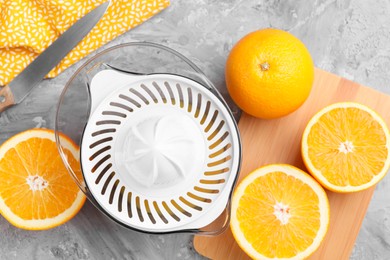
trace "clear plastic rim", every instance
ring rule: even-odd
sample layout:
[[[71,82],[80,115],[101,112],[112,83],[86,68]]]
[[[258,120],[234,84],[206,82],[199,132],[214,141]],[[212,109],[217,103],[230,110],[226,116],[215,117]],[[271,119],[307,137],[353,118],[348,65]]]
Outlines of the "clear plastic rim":
[[[82,192],[86,195],[89,201],[106,216],[118,224],[132,230],[149,234],[161,234],[184,233],[196,234],[208,236],[215,236],[224,232],[228,227],[230,222],[231,198],[238,179],[241,167],[242,155],[242,148],[240,135],[237,124],[231,111],[226,102],[215,87],[208,79],[200,68],[182,54],[170,48],[160,44],[149,42],[130,42],[117,45],[106,49],[96,54],[85,62],[85,63],[76,70],[66,84],[61,94],[56,108],[55,125],[55,135],[56,145],[62,160],[68,172]],[[206,87],[218,97],[226,108],[233,122],[238,138],[239,147],[238,148],[239,161],[237,169],[225,210],[222,213],[218,218],[224,217],[222,225],[218,228],[213,230],[191,229],[187,229],[164,232],[151,232],[131,227],[121,223],[112,217],[100,206],[86,188],[86,185],[80,182],[75,173],[68,162],[62,147],[60,138],[59,121],[61,106],[64,100],[67,91],[71,85],[71,83],[82,70],[97,59],[110,52],[125,47],[132,47],[130,46],[152,47],[166,51],[181,59],[196,72],[207,85]]]

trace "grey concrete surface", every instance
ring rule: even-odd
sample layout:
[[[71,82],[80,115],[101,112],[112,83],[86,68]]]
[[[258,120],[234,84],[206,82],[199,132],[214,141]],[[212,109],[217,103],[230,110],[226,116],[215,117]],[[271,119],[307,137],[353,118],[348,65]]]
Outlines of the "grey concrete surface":
[[[276,27],[292,32],[304,42],[313,56],[316,66],[386,93],[390,94],[389,82],[390,78],[390,2],[385,0],[372,1],[362,0],[283,0],[210,0],[178,1],[172,0],[171,6],[160,14],[138,27],[128,32],[100,49],[130,41],[150,41],[163,44],[175,49],[194,61],[209,77],[228,101],[233,111],[238,115],[239,111],[229,99],[224,83],[224,67],[226,58],[233,44],[248,32],[265,27]],[[192,248],[192,237],[188,235],[149,235],[131,231],[117,225],[105,217],[88,202],[76,217],[64,225],[48,231],[30,232],[15,228],[0,216],[0,259],[202,259]],[[54,79],[46,80],[21,104],[0,115],[0,143],[20,131],[35,127],[54,128],[55,112],[58,99],[64,85],[77,68],[81,65],[83,60]],[[390,175],[387,175],[377,187],[351,256],[352,260],[369,259],[390,259]]]

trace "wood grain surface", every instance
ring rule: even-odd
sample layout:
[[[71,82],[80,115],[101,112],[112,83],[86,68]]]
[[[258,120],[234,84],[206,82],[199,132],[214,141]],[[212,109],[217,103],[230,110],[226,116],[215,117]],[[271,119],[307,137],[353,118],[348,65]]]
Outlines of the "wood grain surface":
[[[5,86],[0,86],[0,113],[2,112],[9,107],[16,104],[15,103],[15,102],[13,94],[9,86],[7,85]]]
[[[300,152],[300,142],[303,131],[309,119],[322,108],[332,103],[344,101],[355,101],[366,105],[377,111],[381,115],[388,125],[390,125],[390,96],[321,70],[316,69],[313,89],[308,99],[303,106],[293,113],[280,119],[270,120],[257,119],[246,114],[241,117],[239,124],[243,148],[243,158],[239,181],[249,173],[260,166],[273,163],[289,163],[306,171]],[[330,203],[330,225],[326,236],[320,247],[309,259],[348,259],[352,250],[367,209],[375,188],[374,187],[364,191],[350,194],[340,194],[327,191]],[[195,236],[194,241],[194,247],[202,255],[212,259],[250,259],[239,247],[232,236],[230,229],[224,233],[215,237],[209,237]]]

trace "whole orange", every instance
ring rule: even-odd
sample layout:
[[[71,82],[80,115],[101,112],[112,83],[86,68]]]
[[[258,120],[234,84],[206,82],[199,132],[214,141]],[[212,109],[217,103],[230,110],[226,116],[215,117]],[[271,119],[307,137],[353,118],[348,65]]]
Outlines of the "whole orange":
[[[227,88],[234,102],[245,112],[256,117],[268,119],[282,117],[294,111],[300,107],[309,96],[312,86],[314,78],[314,65],[310,53],[302,42],[292,34],[282,30],[269,28],[252,32],[242,38],[233,48],[228,57],[226,65],[225,73]]]

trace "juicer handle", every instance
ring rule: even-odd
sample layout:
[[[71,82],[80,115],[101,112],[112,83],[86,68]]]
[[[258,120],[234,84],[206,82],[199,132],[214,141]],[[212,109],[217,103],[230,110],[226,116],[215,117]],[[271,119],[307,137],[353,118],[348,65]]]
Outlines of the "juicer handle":
[[[232,189],[226,189],[222,192],[221,196],[218,201],[215,202],[215,206],[209,209],[206,215],[194,221],[183,229],[194,233],[197,235],[211,236],[215,236],[220,234],[224,232],[228,227],[230,223],[231,207],[231,201],[233,186]]]
[[[229,226],[230,223],[231,205],[230,199],[227,203],[225,208],[221,214],[214,220],[209,224],[199,229],[197,235],[210,236],[216,236],[223,233]]]

